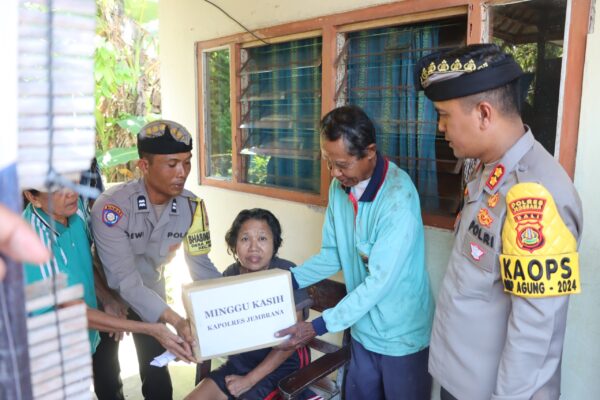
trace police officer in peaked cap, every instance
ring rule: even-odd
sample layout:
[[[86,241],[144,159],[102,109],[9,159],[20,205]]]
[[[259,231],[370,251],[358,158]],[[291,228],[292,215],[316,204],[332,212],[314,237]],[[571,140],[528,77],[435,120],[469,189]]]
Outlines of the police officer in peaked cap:
[[[139,167],[143,174],[142,178],[117,185],[104,192],[96,201],[92,210],[92,226],[96,248],[109,285],[119,294],[129,307],[129,318],[149,322],[160,321],[171,325],[185,341],[184,345],[189,361],[193,360],[191,347],[193,340],[188,321],[167,305],[164,272],[165,266],[182,244],[193,281],[221,276],[207,255],[211,247],[208,221],[204,201],[183,188],[191,168],[192,139],[188,131],[178,123],[166,120],[158,120],[145,125],[138,135]],[[150,362],[165,351],[159,342],[148,336],[134,334],[142,382],[142,391],[145,399],[172,399],[172,387],[168,369],[150,366]],[[122,389],[115,387],[115,393]]]
[[[519,399],[554,400],[559,398],[562,351],[566,325],[569,296],[580,291],[579,268],[577,248],[582,230],[582,210],[580,200],[571,180],[555,159],[544,149],[521,119],[520,109],[531,79],[512,57],[491,44],[480,44],[432,54],[421,59],[416,68],[420,88],[434,103],[439,115],[438,126],[457,158],[472,158],[480,161],[466,184],[463,207],[455,225],[455,241],[438,297],[430,347],[429,370],[442,387],[441,399],[498,400]]]

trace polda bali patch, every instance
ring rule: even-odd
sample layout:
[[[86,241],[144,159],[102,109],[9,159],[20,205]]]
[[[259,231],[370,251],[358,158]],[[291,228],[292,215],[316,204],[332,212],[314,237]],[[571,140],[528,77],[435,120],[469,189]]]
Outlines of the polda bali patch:
[[[543,227],[542,223],[546,199],[542,198],[526,197],[516,199],[509,204],[509,208],[516,224],[516,244],[521,249],[531,252],[540,248],[544,245]]]
[[[106,226],[111,227],[117,223],[123,215],[123,211],[117,206],[113,204],[107,204],[103,207],[102,216],[102,220]]]

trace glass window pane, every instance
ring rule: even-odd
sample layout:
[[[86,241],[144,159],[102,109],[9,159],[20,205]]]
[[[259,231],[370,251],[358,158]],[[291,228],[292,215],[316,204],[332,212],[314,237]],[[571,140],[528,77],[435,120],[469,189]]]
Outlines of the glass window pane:
[[[240,151],[243,169],[242,180],[248,183],[288,188],[295,190],[320,193],[320,154],[318,133],[317,129],[321,112],[321,38],[311,38],[289,42],[246,49],[242,50],[241,93],[239,100],[242,114],[240,128],[242,136],[242,147]]]
[[[232,157],[230,95],[230,56],[228,48],[204,53],[205,77],[204,81],[205,89],[204,105],[205,129],[205,159],[206,175],[213,178],[220,178],[231,180],[232,172]]]
[[[531,1],[502,5],[495,5],[490,8],[492,41],[514,56],[524,70],[535,74],[534,81],[530,87],[528,95],[522,110],[523,121],[530,126],[534,135],[550,153],[554,153],[556,137],[564,35],[566,15],[567,0],[533,0]]]
[[[375,124],[377,135],[377,147],[386,156],[410,175],[419,192],[422,209],[430,214],[453,215],[458,211],[461,199],[461,162],[455,158],[443,135],[437,131],[437,113],[431,101],[421,92],[416,91],[415,63],[423,56],[435,50],[451,48],[465,44],[466,22],[463,17],[438,22],[363,30],[350,33],[346,36],[341,57],[345,72],[339,83],[343,89],[338,93],[337,104],[355,104],[364,109]]]

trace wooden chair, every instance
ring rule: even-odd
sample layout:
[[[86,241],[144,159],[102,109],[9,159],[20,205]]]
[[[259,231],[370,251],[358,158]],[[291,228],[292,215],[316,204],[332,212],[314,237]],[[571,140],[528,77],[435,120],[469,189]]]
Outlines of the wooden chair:
[[[350,359],[350,329],[344,331],[341,346],[334,345],[315,337],[308,345],[310,349],[324,354],[301,369],[280,380],[278,387],[283,399],[293,399],[308,388],[325,399],[340,399],[346,365]],[[308,292],[312,302],[311,309],[320,312],[326,309],[334,307],[346,294],[346,286],[342,283],[327,279],[309,287]],[[334,371],[338,371],[335,377],[329,377]]]

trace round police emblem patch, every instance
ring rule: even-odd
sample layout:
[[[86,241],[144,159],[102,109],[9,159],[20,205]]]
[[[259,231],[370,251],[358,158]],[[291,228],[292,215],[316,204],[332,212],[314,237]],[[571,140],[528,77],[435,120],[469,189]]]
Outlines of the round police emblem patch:
[[[111,226],[115,225],[119,221],[123,214],[122,210],[118,206],[111,204],[106,204],[103,208],[102,215],[102,219],[106,226]]]

